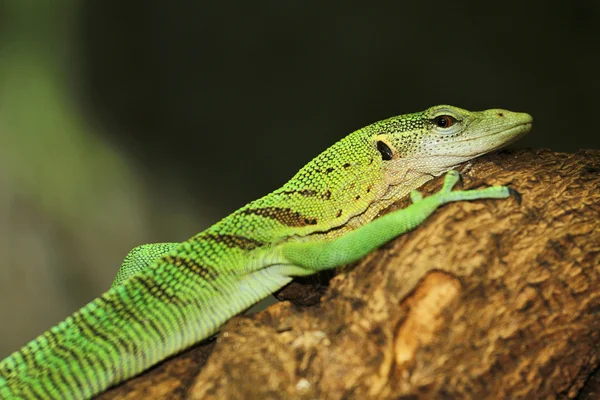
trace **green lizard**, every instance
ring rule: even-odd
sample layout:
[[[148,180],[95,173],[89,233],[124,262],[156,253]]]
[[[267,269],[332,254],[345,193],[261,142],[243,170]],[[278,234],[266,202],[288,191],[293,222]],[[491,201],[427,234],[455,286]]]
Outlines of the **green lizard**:
[[[281,188],[243,207],[209,228],[184,242],[143,245],[132,250],[126,258],[111,289],[0,362],[0,399],[87,399],[117,383],[136,375],[162,360],[214,334],[226,321],[290,282],[294,276],[304,276],[357,260],[391,239],[416,227],[440,206],[449,202],[480,199],[501,199],[509,196],[509,188],[500,186],[464,191],[451,191],[459,177],[452,167],[513,142],[531,129],[531,115],[496,109],[476,113],[443,104],[418,113],[397,116],[372,124],[345,137],[311,161]],[[441,191],[424,199],[415,189],[427,181],[448,171]],[[384,208],[409,193],[413,203],[408,207],[373,220]]]

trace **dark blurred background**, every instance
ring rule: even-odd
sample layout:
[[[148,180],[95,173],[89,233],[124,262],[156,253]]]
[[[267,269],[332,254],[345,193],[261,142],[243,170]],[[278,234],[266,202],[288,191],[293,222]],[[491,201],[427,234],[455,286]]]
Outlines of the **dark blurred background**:
[[[533,132],[515,147],[545,147],[564,152],[600,147],[596,124],[600,102],[600,1],[586,0],[574,2],[528,1],[483,2],[479,1],[310,2],[290,0],[214,2],[182,1],[156,1],[0,0],[0,357],[6,355],[107,289],[128,249],[147,241],[183,241],[243,204],[276,188],[316,154],[346,134],[371,122],[402,113],[418,111],[435,104],[447,103],[475,110],[496,107],[529,112],[535,119]]]

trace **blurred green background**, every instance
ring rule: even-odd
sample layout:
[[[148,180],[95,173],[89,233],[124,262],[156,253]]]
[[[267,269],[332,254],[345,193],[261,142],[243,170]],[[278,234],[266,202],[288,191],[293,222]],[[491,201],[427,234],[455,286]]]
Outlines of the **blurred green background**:
[[[213,2],[183,1],[154,1],[0,0],[0,357],[5,356],[107,289],[127,251],[141,242],[184,240],[247,202],[279,186],[312,157],[344,135],[371,122],[397,114],[421,110],[433,104],[448,103],[471,109],[498,107],[530,112],[535,118],[534,132],[518,143],[517,147],[546,147],[561,151],[600,147],[597,127],[600,85],[600,1],[556,2],[538,0],[493,2],[469,1],[311,2],[290,0]]]

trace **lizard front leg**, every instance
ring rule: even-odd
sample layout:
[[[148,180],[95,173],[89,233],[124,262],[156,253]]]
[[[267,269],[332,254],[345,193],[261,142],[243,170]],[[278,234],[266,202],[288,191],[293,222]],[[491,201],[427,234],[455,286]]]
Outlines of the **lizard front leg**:
[[[359,228],[331,241],[315,242],[308,241],[300,242],[294,242],[283,245],[282,254],[289,262],[306,270],[304,275],[331,268],[356,261],[392,239],[417,227],[440,206],[447,203],[466,200],[489,199],[506,199],[510,194],[509,188],[502,186],[495,186],[477,190],[451,191],[460,178],[459,173],[453,170],[446,174],[442,189],[437,193],[425,198],[416,190],[411,193],[412,204],[408,207],[383,216]]]

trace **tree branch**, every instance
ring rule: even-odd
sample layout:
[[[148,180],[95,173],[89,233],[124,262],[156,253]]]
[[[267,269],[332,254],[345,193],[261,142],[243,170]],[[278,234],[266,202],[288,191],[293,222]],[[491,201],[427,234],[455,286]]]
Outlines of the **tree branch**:
[[[304,284],[304,295],[296,284],[280,294],[297,302],[282,302],[252,316],[234,318],[223,328],[208,362],[198,374],[212,343],[201,345],[166,362],[143,375],[107,392],[102,398],[186,398],[199,399],[244,398],[358,398],[572,398],[595,390],[581,388],[599,365],[600,332],[600,151],[581,151],[575,154],[555,153],[543,150],[498,153],[477,161],[463,174],[466,189],[492,185],[510,185],[522,195],[521,205],[515,199],[452,203],[443,207],[414,232],[401,236],[355,265],[338,270],[321,301],[314,305],[314,286]],[[438,189],[441,184],[439,177],[423,187],[424,195]],[[394,207],[406,207],[407,199]]]

